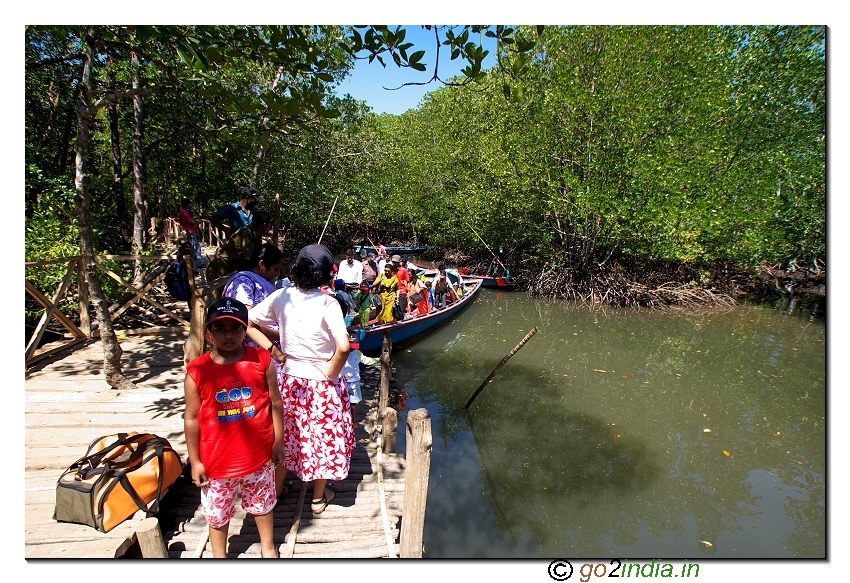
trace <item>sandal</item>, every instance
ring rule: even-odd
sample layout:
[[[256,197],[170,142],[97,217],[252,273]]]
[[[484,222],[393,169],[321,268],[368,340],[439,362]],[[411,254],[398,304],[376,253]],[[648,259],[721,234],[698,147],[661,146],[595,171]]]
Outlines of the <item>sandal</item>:
[[[313,514],[318,515],[324,512],[328,505],[330,501],[336,497],[332,495],[330,499],[328,499],[325,492],[322,497],[319,501],[315,501],[311,499],[311,510]],[[315,508],[317,505],[320,507],[317,511]]]

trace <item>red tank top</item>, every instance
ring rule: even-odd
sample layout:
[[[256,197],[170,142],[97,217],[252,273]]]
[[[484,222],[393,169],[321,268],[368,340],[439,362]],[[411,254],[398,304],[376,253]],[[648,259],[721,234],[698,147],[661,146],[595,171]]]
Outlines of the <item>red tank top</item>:
[[[246,345],[243,360],[225,365],[214,363],[207,352],[187,365],[187,372],[196,383],[201,399],[198,421],[200,433],[200,457],[209,478],[224,479],[244,476],[255,472],[270,460],[274,441],[274,432],[269,391],[266,382],[266,371],[271,361],[271,354]]]

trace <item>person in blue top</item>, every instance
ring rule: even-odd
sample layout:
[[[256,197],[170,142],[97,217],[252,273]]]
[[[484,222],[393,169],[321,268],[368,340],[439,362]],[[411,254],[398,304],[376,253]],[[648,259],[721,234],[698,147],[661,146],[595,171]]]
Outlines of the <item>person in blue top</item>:
[[[257,202],[260,198],[257,189],[251,186],[242,189],[239,201],[220,208],[214,213],[210,220],[211,224],[224,232],[225,238],[230,236],[241,228],[251,224]]]

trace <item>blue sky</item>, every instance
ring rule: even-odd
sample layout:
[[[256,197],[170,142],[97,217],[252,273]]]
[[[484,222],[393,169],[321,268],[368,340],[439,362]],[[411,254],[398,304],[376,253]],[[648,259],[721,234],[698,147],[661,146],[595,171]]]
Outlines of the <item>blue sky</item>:
[[[401,86],[405,83],[424,83],[432,77],[436,60],[436,43],[433,31],[427,31],[420,25],[401,25],[407,30],[406,41],[413,43],[415,48],[408,51],[408,55],[417,50],[425,50],[426,53],[421,62],[427,65],[427,70],[422,72],[407,68],[402,69],[396,66],[390,57],[385,59],[386,67],[382,67],[376,59],[370,64],[367,59],[358,60],[352,73],[336,91],[339,96],[349,94],[353,97],[367,102],[376,113],[400,114],[417,106],[425,94],[442,86],[439,82],[435,81],[425,85],[415,85]],[[460,58],[451,61],[449,49],[443,46],[440,51],[439,72],[440,78],[447,80],[459,74],[467,63]],[[483,43],[484,49],[491,51],[484,63],[485,70],[495,64],[495,40],[474,34],[469,40]]]

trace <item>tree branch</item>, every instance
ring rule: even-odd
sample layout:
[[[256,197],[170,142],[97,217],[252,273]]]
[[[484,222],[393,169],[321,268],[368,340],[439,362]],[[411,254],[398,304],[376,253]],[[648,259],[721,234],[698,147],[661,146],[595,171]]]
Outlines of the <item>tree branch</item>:
[[[177,87],[167,86],[165,87],[143,87],[135,89],[130,89],[106,94],[88,107],[89,109],[93,111],[118,102],[123,99],[136,96],[146,96],[177,91]]]

